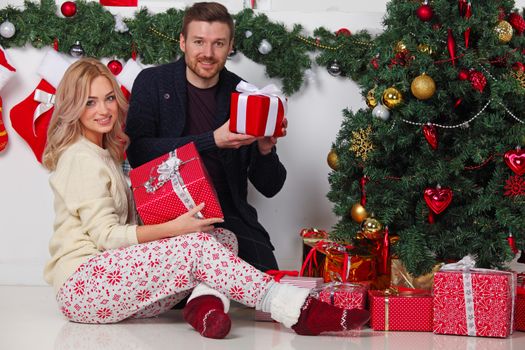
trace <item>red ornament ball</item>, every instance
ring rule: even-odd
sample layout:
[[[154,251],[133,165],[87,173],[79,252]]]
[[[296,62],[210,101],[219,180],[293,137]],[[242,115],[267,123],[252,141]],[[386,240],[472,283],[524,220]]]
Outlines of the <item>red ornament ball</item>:
[[[520,35],[525,31],[525,19],[518,13],[514,12],[509,15],[508,20],[508,21],[516,32]]]
[[[458,74],[458,79],[461,80],[468,80],[470,76],[470,75],[469,71],[465,69],[461,69]]]
[[[524,64],[520,62],[517,62],[513,64],[512,67],[513,70],[519,72],[525,72],[525,66]]]
[[[484,89],[486,85],[487,81],[485,77],[481,72],[477,71],[471,71],[470,74],[469,79],[471,83],[472,88],[473,88],[481,93]]]
[[[419,19],[424,22],[429,21],[433,18],[433,12],[432,8],[428,5],[427,4],[423,4],[416,10],[416,14]]]
[[[351,35],[351,31],[346,28],[342,28],[336,31],[336,36],[338,36],[342,35],[346,37],[352,36]]]
[[[61,13],[66,17],[71,17],[75,15],[77,11],[77,6],[75,2],[71,1],[65,1],[61,6]]]
[[[117,60],[111,60],[107,65],[108,69],[110,70],[112,74],[116,76],[117,75],[122,71],[123,67],[121,62]]]

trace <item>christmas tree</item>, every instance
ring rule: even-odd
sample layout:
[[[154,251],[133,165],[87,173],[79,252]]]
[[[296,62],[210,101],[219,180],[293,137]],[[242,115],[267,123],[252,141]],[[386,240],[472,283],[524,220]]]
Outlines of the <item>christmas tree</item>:
[[[475,256],[478,267],[502,268],[504,262],[511,260],[517,250],[525,248],[525,41],[523,34],[525,22],[510,0],[483,0],[468,2],[464,0],[434,0],[429,2],[398,0],[388,3],[383,33],[374,38],[364,31],[352,35],[355,45],[325,51],[317,60],[335,74],[342,72],[358,82],[369,107],[355,112],[345,110],[342,125],[329,156],[329,164],[334,168],[329,177],[331,187],[328,197],[334,204],[334,212],[341,217],[331,234],[334,239],[358,242],[364,239],[380,239],[383,232],[380,228],[388,226],[390,235],[399,235],[399,241],[392,246],[411,274],[417,275],[430,271],[437,262],[457,260],[468,254]],[[317,31],[317,36],[326,41],[339,39],[324,31]]]

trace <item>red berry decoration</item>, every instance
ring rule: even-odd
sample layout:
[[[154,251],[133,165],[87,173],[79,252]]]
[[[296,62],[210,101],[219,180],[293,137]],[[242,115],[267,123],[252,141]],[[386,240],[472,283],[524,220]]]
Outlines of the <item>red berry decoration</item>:
[[[432,8],[428,5],[427,4],[423,4],[416,10],[416,14],[418,18],[422,21],[426,22],[431,20],[433,17],[433,12]]]
[[[516,12],[509,14],[508,21],[516,32],[520,35],[525,31],[525,19],[518,13]]]
[[[121,62],[117,60],[111,60],[107,65],[107,66],[112,73],[112,74],[116,76],[117,75],[122,71],[123,67]]]
[[[458,79],[461,80],[468,80],[470,76],[470,75],[469,71],[466,69],[461,69],[458,74]]]
[[[346,37],[352,36],[351,35],[351,31],[346,28],[342,28],[336,31],[336,36],[338,36],[342,35]]]
[[[66,17],[71,17],[75,15],[77,11],[77,6],[75,2],[71,1],[65,1],[61,6],[61,13]]]

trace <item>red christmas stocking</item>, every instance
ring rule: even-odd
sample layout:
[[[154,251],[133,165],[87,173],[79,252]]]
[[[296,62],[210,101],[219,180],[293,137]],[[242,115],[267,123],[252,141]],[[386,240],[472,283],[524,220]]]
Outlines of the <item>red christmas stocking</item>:
[[[29,145],[38,161],[41,162],[47,138],[47,131],[52,113],[54,109],[54,96],[56,89],[65,71],[70,65],[70,61],[55,51],[49,51],[46,55],[41,65],[38,70],[38,74],[43,78],[33,92],[24,100],[11,109],[10,117],[12,126],[15,130]]]
[[[8,81],[14,74],[16,70],[8,63],[8,59],[3,49],[0,45],[0,92]],[[4,150],[7,145],[8,141],[8,135],[4,125],[2,115],[3,117],[3,104],[0,96],[0,153]]]

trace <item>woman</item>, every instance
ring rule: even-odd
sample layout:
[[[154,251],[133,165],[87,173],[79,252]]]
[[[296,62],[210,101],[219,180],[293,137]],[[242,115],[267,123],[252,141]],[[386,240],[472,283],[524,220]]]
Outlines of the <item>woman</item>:
[[[183,312],[185,320],[204,336],[214,338],[223,338],[229,333],[231,322],[227,314],[229,298],[270,313],[274,319],[295,330],[298,334],[313,335],[326,331],[335,331],[359,327],[368,320],[368,312],[361,310],[342,310],[309,297],[309,290],[276,283],[270,277],[238,258],[235,253],[236,242],[232,232],[214,228],[212,224],[221,222],[220,218],[198,219],[193,215],[203,208],[203,204],[171,221],[156,225],[137,225],[132,197],[119,166],[128,138],[122,131],[127,108],[127,104],[113,76],[104,65],[94,59],[86,58],[76,62],[69,67],[57,89],[55,109],[49,126],[48,141],[42,162],[52,173],[49,181],[55,196],[54,205],[56,216],[50,247],[51,258],[44,270],[45,280],[54,286],[61,311],[69,320],[84,323],[113,323],[129,318],[153,317],[170,309],[193,290],[191,297]]]

